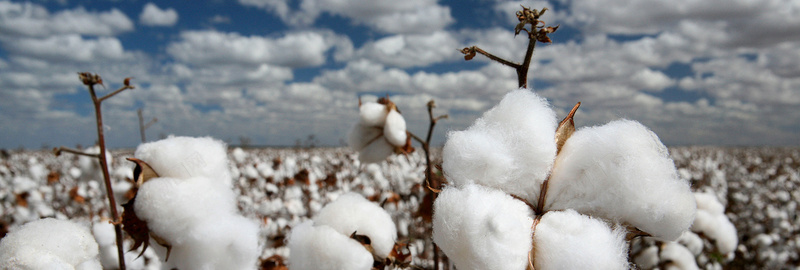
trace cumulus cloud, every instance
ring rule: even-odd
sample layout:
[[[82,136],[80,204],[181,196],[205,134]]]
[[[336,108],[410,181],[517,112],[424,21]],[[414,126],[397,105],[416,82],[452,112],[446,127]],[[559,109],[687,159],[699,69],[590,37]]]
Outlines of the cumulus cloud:
[[[85,39],[78,35],[72,34],[68,35],[59,35],[42,38],[25,38],[3,39],[6,50],[19,55],[47,61],[60,62],[68,61],[79,62],[84,62],[108,60],[119,60],[131,57],[133,55],[125,51],[121,43],[118,39],[111,37],[101,37],[94,39]]]
[[[172,26],[176,24],[179,17],[177,12],[172,8],[165,9],[161,9],[156,5],[149,1],[144,7],[142,12],[139,17],[139,21],[144,25],[151,26]]]
[[[385,33],[428,33],[439,30],[454,22],[449,7],[439,5],[433,0],[387,1],[372,1],[368,0],[354,1],[319,0],[303,0],[299,5],[299,9],[293,10],[287,0],[239,0],[242,5],[259,7],[277,15],[286,23],[290,25],[311,25],[323,13],[342,16],[350,19],[356,23],[364,25]]]
[[[271,38],[259,36],[244,36],[237,33],[228,33],[209,30],[207,31],[188,31],[180,33],[180,40],[168,45],[167,52],[176,59],[188,63],[200,65],[229,64],[260,64],[264,63],[294,68],[299,67],[318,66],[325,63],[328,51],[332,48],[336,48],[335,57],[346,58],[352,51],[352,44],[348,38],[328,32],[301,31],[286,34],[278,38]]]
[[[461,44],[453,33],[439,31],[430,34],[414,35],[395,35],[386,37],[366,44],[356,52],[356,56],[362,57],[390,66],[404,68],[408,67],[425,66],[445,61],[453,61],[460,60],[459,54],[456,50]]]
[[[115,8],[104,12],[90,12],[81,7],[69,10],[64,10],[51,15],[43,6],[28,2],[24,3],[0,2],[0,35],[5,36],[45,37],[50,35],[63,34],[75,34],[105,36],[110,36],[134,30],[134,24],[123,12]]]

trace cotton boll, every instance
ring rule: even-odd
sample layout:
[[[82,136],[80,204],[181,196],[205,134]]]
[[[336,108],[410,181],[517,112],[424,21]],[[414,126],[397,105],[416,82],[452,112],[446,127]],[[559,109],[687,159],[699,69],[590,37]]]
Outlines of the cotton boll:
[[[8,233],[0,242],[0,269],[71,269],[86,262],[92,261],[97,262],[98,246],[88,229],[69,221],[47,218],[30,222]]]
[[[288,243],[290,251],[289,266],[292,270],[370,270],[373,264],[373,257],[361,244],[347,236],[341,234],[332,228],[324,225],[318,226],[313,226],[311,221],[307,221],[298,225],[293,228]]]
[[[236,163],[239,164],[243,164],[246,159],[248,155],[242,148],[238,147],[237,147],[232,150],[231,155]]]
[[[228,162],[225,143],[221,141],[208,137],[197,138],[189,137],[179,137],[171,136],[166,139],[142,144],[137,149],[134,156],[144,161],[151,166],[158,175],[164,177],[183,178],[187,178],[200,176],[214,179],[226,187],[231,187],[231,179],[228,167]]]
[[[384,160],[391,155],[394,151],[394,147],[383,137],[379,137],[371,143],[367,145],[359,152],[359,160],[363,163],[373,163],[380,162]]]
[[[535,254],[534,265],[536,269],[628,269],[627,254],[627,246],[625,240],[626,229],[619,227],[611,229],[608,224],[600,220],[586,216],[572,210],[549,212],[542,217],[534,232]]]
[[[698,235],[693,233],[690,231],[685,231],[677,240],[677,242],[685,246],[689,250],[696,256],[701,254],[703,250],[704,246],[703,241]]]
[[[701,211],[701,209],[713,214],[720,214],[724,213],[725,207],[720,203],[715,195],[711,193],[702,192],[698,192],[694,194],[697,205],[697,209]]]
[[[696,264],[694,255],[685,247],[681,245],[674,242],[666,242],[662,245],[660,255],[662,261],[669,261],[670,263],[666,269],[694,270],[699,269]]]
[[[234,270],[245,269],[254,269],[259,254],[258,245],[258,225],[244,217],[231,215],[207,221],[194,226],[187,231],[186,236],[181,242],[174,244],[168,262],[180,269],[230,269]]]
[[[360,124],[373,127],[378,126],[383,126],[386,120],[388,112],[386,105],[381,104],[373,102],[368,102],[361,104],[359,110],[360,120]]]
[[[654,133],[637,122],[628,120],[617,120],[602,126],[583,128],[575,132],[563,147],[555,163],[551,177],[545,205],[547,209],[574,209],[582,213],[628,223],[657,237],[667,240],[677,239],[691,224],[696,210],[696,204],[687,181],[679,179],[673,161],[669,159],[667,150]]]
[[[651,269],[657,266],[659,260],[659,256],[658,254],[659,250],[657,246],[649,246],[641,251],[635,258],[633,258],[635,264],[642,269]]]
[[[229,215],[236,212],[235,200],[233,192],[229,190],[220,190],[218,184],[212,179],[201,177],[182,179],[161,177],[151,179],[142,185],[138,191],[134,207],[138,217],[146,221],[151,231],[172,243],[180,241],[184,236],[186,231],[193,226],[207,222],[210,218]]]
[[[323,207],[313,219],[315,225],[327,225],[343,235],[349,236],[354,232],[360,235],[365,235],[370,238],[373,247],[377,255],[385,258],[390,253],[393,248],[397,238],[397,232],[396,227],[390,215],[382,208],[376,204],[369,201],[359,194],[353,193],[347,193],[340,196],[334,201]]]
[[[458,186],[467,183],[475,183],[500,189],[523,198],[532,203],[537,201],[541,184],[548,175],[554,159],[556,150],[554,139],[556,121],[555,114],[544,99],[540,98],[526,88],[508,93],[499,104],[487,112],[465,131],[451,132],[443,149],[443,169],[448,179]]]
[[[691,231],[701,233],[715,242],[717,250],[724,254],[726,254],[734,251],[738,244],[738,237],[736,228],[727,217],[724,213],[724,208],[714,195],[709,193],[694,193],[697,200],[698,210],[694,222],[691,227]]]
[[[497,190],[477,185],[466,185],[462,188],[446,187],[434,202],[433,237],[434,241],[454,263],[458,269],[525,269],[528,264],[528,254],[532,246],[531,241],[533,219],[531,211],[525,203]]]
[[[393,110],[387,114],[383,132],[386,139],[389,143],[395,146],[399,147],[405,145],[407,137],[406,130],[406,123],[404,119],[400,113],[395,110]]]
[[[360,124],[358,124],[353,127],[348,135],[348,145],[356,151],[360,151],[374,141],[381,138],[382,134],[382,128],[379,127],[367,126]]]

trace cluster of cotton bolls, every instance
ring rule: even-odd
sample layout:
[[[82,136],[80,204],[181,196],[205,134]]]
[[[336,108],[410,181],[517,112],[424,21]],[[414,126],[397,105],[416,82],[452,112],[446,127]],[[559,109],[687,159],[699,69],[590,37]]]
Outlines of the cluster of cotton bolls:
[[[727,265],[734,258],[736,249],[738,245],[738,237],[736,229],[724,212],[725,208],[717,199],[715,194],[707,192],[695,192],[695,198],[697,205],[697,213],[690,231],[685,232],[674,242],[666,242],[651,238],[645,238],[637,239],[631,244],[632,248],[631,253],[634,261],[640,269],[649,269],[674,266],[683,269],[722,269],[722,265]]]
[[[619,120],[601,126],[578,129],[559,150],[556,144],[556,115],[546,101],[526,88],[511,92],[466,130],[449,133],[442,155],[444,173],[451,185],[445,188],[434,204],[433,239],[453,261],[457,269],[524,269],[531,264],[536,269],[621,269],[627,267],[626,225],[633,226],[659,239],[676,240],[691,224],[696,208],[687,180],[680,179],[666,148],[650,130],[635,121]]]
[[[392,155],[382,162],[363,165],[358,159],[358,154],[347,148],[273,149],[234,149],[228,152],[232,185],[239,210],[249,219],[260,222],[260,260],[279,254],[287,262],[291,257],[286,240],[297,225],[314,219],[326,205],[349,192],[361,194],[374,203],[382,203],[396,225],[399,242],[407,241],[410,245],[414,266],[430,267],[431,252],[422,240],[431,233],[423,230],[421,218],[416,212],[422,202],[425,158],[419,151],[408,155]],[[725,214],[735,226],[739,236],[733,261],[725,262],[727,258],[713,255],[715,244],[694,232],[681,234],[676,243],[662,247],[667,257],[679,258],[683,250],[697,251],[699,242],[689,234],[700,237],[707,263],[696,255],[694,263],[701,268],[709,268],[716,262],[724,266],[751,269],[782,269],[800,264],[800,221],[797,214],[797,205],[800,201],[800,148],[738,148],[680,147],[670,149],[680,177],[689,180],[696,192],[716,195],[716,199],[725,207]],[[91,230],[99,247],[98,259],[105,269],[113,269],[116,264],[116,248],[113,243],[113,229],[108,222],[107,201],[101,179],[79,179],[84,174],[78,157],[66,153],[56,157],[50,151],[24,151],[0,158],[0,236],[4,227],[12,232],[20,230],[23,224],[46,217],[73,221]],[[498,230],[511,232],[514,227],[527,234],[520,224],[535,218],[528,207],[497,189],[482,184],[453,189],[463,192],[442,194],[471,196],[486,193],[478,190],[489,190],[498,197],[492,204],[506,207],[469,206],[472,201],[450,204],[452,208],[467,209],[528,213],[532,215],[516,219],[504,216],[487,224]],[[552,227],[568,232],[571,224],[596,224],[580,225],[611,233],[602,235],[616,237],[620,230],[597,219],[586,221],[583,214],[566,210],[561,213],[552,210],[546,215],[561,214],[539,220],[539,233]],[[134,164],[124,159],[133,155],[131,150],[115,150],[110,172],[119,204],[127,202],[126,192],[132,184],[124,179],[132,177]],[[127,269],[159,269],[161,265],[155,249],[162,248],[152,240],[151,247],[137,260],[138,251],[126,252]],[[126,250],[133,244],[128,238],[124,243]],[[574,235],[586,234],[587,230],[575,230]],[[524,171],[507,175],[509,179]],[[639,251],[635,242],[631,251]]]
[[[715,194],[724,207],[726,215],[735,226],[738,232],[739,244],[736,249],[734,260],[727,265],[757,269],[779,269],[800,264],[800,216],[797,209],[800,202],[800,148],[736,148],[728,149],[705,147],[684,147],[673,149],[672,153],[677,163],[691,179],[696,189]]]
[[[342,148],[330,149],[255,149],[247,151],[236,148],[231,151],[233,164],[231,169],[236,189],[243,196],[239,196],[239,206],[246,215],[262,221],[261,237],[263,244],[262,260],[276,255],[284,259],[291,258],[290,253],[285,241],[294,228],[322,213],[324,206],[348,193],[358,193],[374,203],[383,203],[384,208],[388,210],[392,219],[397,222],[396,229],[402,239],[420,239],[424,233],[416,230],[419,226],[414,225],[422,222],[416,214],[423,192],[421,185],[424,178],[424,158],[419,153],[389,156],[385,162],[362,165],[358,158],[351,150]],[[425,244],[415,244],[413,252],[417,254],[424,253]]]

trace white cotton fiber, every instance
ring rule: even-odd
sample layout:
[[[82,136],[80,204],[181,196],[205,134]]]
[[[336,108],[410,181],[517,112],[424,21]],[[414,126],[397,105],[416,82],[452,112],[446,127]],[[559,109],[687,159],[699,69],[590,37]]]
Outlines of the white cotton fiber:
[[[395,110],[393,110],[387,114],[386,118],[386,122],[384,126],[384,135],[387,141],[391,144],[395,146],[401,146],[405,145],[407,136],[406,131],[406,123],[403,117]]]
[[[324,225],[314,226],[312,221],[307,221],[297,225],[293,228],[288,241],[288,245],[290,250],[289,263],[289,267],[293,270],[368,270],[372,268],[373,262],[373,257],[359,242],[341,234],[332,228]]]
[[[383,126],[385,122],[387,115],[388,111],[385,105],[373,102],[367,102],[362,104],[359,108],[360,123],[365,126]]]
[[[434,202],[433,237],[434,241],[453,262],[458,269],[467,270],[489,269],[524,270],[528,264],[528,254],[532,245],[532,212],[526,204],[498,190],[477,185],[468,184],[461,188],[453,187],[446,187]]]
[[[382,128],[378,127],[366,126],[360,124],[356,124],[351,130],[348,136],[348,145],[356,151],[360,151],[364,148],[378,139],[382,136]]]
[[[144,161],[150,165],[158,175],[164,177],[185,178],[199,176],[210,178],[222,183],[227,187],[231,187],[231,178],[228,169],[228,162],[226,148],[224,142],[208,137],[197,138],[191,137],[179,137],[171,136],[166,139],[142,144],[138,147],[135,153],[135,157]]]
[[[697,202],[697,212],[694,222],[691,227],[692,231],[700,233],[713,240],[717,248],[721,253],[726,254],[734,251],[738,244],[738,237],[736,228],[724,213],[724,206],[719,202],[714,194],[706,193],[693,193]]]
[[[259,229],[257,224],[241,216],[226,216],[200,223],[188,229],[181,241],[173,244],[168,263],[180,269],[228,269],[235,270],[254,269],[260,252],[258,245],[258,237]],[[165,253],[158,252],[163,261]],[[151,240],[151,245],[159,245]]]
[[[379,162],[384,160],[391,155],[394,151],[394,147],[383,137],[379,137],[371,143],[362,149],[359,153],[359,160],[363,163],[374,163]]]
[[[354,193],[346,193],[341,195],[334,201],[323,207],[313,219],[315,225],[326,225],[343,235],[349,236],[354,232],[360,235],[365,235],[370,238],[373,247],[378,256],[385,257],[390,253],[393,248],[397,238],[396,226],[392,220],[391,216],[382,208],[376,204],[367,200],[361,195]]]
[[[225,216],[236,211],[234,193],[229,190],[220,190],[213,180],[203,177],[180,179],[162,177],[151,179],[142,185],[138,191],[134,207],[138,217],[147,221],[150,229],[158,235],[170,241],[180,241],[188,229],[192,227],[207,221],[211,217]]]
[[[616,120],[605,125],[579,129],[567,141],[557,159],[550,179],[545,209],[574,209],[584,214],[595,215],[619,222],[627,223],[655,236],[667,240],[675,240],[691,225],[696,209],[695,201],[689,187],[688,181],[680,179],[666,148],[653,132],[637,122],[628,120]]]
[[[627,252],[627,245],[625,241],[626,229],[619,227],[612,229],[604,221],[580,214],[571,209],[564,211],[552,211],[544,215],[535,229],[534,234],[535,256],[534,265],[536,270],[563,269],[628,269]]]
[[[73,222],[47,218],[30,222],[8,233],[0,242],[0,269],[73,269],[80,264],[87,269],[101,269],[98,259],[98,245],[88,229]]]
[[[443,150],[443,169],[448,180],[458,186],[473,183],[496,188],[521,197],[535,204],[538,197],[541,184],[550,172],[556,153],[556,148],[554,140],[556,124],[556,116],[546,100],[527,89],[520,89],[508,93],[497,106],[488,111],[470,127],[464,131],[450,132]]]
[[[662,244],[660,255],[661,257],[661,261],[665,261],[672,262],[665,268],[668,269],[693,270],[699,269],[695,261],[694,255],[685,247],[675,242],[666,242]]]

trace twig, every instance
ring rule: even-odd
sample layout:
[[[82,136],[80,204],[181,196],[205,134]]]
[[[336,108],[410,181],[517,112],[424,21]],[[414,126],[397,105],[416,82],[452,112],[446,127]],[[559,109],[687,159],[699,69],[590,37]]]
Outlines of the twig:
[[[59,156],[62,152],[66,152],[78,155],[86,156],[94,158],[99,158],[100,154],[93,154],[82,152],[83,151],[61,146],[63,147],[54,148],[53,151],[56,156]]]
[[[157,118],[155,118],[155,117],[146,124],[144,124],[142,110],[140,107],[138,110],[137,108],[137,112],[139,123],[139,128],[140,132],[141,142],[144,143],[146,142],[145,130],[155,123],[157,122]]]
[[[94,90],[94,84],[102,84],[102,80],[99,75],[88,73],[79,73],[79,77],[88,88],[92,99],[95,110],[97,131],[98,135],[98,143],[100,150],[99,158],[106,188],[106,194],[108,198],[110,211],[113,219],[112,224],[114,224],[117,244],[119,266],[121,270],[126,270],[125,265],[123,243],[123,239],[120,216],[117,210],[117,205],[114,198],[108,168],[108,163],[106,159],[106,150],[103,127],[101,108],[102,101],[111,97],[127,89],[135,88],[129,84],[130,77],[125,79],[125,85],[119,89],[99,99]]]

